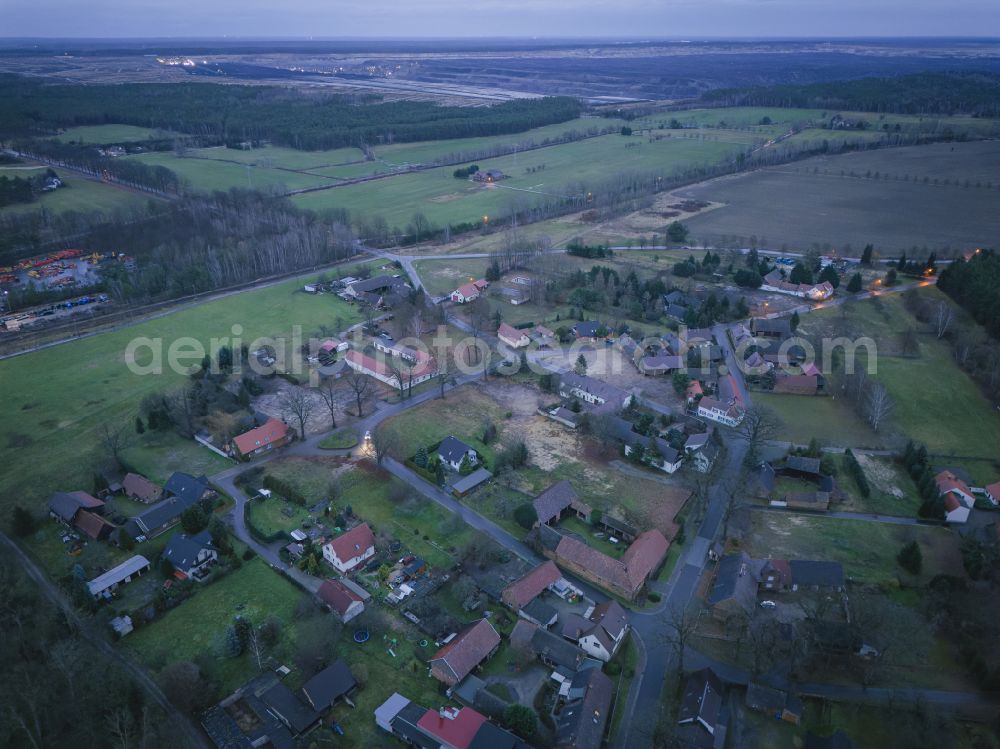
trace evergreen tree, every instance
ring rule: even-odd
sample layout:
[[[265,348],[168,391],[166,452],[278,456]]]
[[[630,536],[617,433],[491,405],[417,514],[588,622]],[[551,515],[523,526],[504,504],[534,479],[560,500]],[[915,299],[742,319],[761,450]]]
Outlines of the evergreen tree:
[[[797,330],[800,322],[800,318],[799,314],[796,310],[790,318],[790,327],[793,332]]]
[[[588,366],[585,356],[581,353],[578,357],[576,361],[574,366],[574,370],[576,374],[582,376],[586,375]]]
[[[32,534],[36,527],[36,519],[28,510],[18,504],[13,510],[12,523],[12,528],[14,535],[20,538],[26,537]]]
[[[828,282],[836,289],[840,284],[840,277],[839,275],[832,265],[828,265],[820,271],[818,278],[819,283]]]
[[[854,293],[861,291],[862,287],[862,277],[860,273],[856,272],[851,277],[846,288],[847,292]]]
[[[137,434],[142,435],[145,431],[145,427],[142,418],[138,415],[135,420],[135,430]]]
[[[870,266],[872,261],[873,245],[869,243],[864,248],[861,258],[861,262],[863,265]]]
[[[428,458],[427,451],[424,446],[420,446],[417,450],[414,459],[414,463],[421,468],[427,468]]]
[[[790,282],[797,284],[809,284],[813,283],[813,275],[811,270],[803,263],[800,261],[795,264],[790,275]]]

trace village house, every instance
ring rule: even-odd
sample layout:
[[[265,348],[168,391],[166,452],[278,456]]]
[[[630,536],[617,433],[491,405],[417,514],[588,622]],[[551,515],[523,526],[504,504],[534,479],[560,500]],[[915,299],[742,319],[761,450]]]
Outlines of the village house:
[[[947,523],[966,523],[975,503],[975,497],[967,484],[952,472],[948,470],[942,470],[934,478],[939,494],[944,499],[945,519]]]
[[[631,423],[618,417],[611,417],[606,420],[607,429],[613,437],[622,443],[625,456],[629,456],[637,449],[642,449],[644,462],[669,474],[676,472],[683,463],[684,457],[682,453],[674,448],[663,439],[657,436],[645,436],[634,431]],[[654,451],[659,457],[654,457]]]
[[[824,282],[816,284],[797,284],[786,281],[781,271],[776,269],[764,276],[763,283],[760,288],[763,291],[771,291],[808,299],[812,301],[823,301],[833,296],[834,289],[830,282]]]
[[[717,618],[724,619],[741,612],[749,614],[754,611],[759,591],[780,592],[805,590],[839,592],[845,590],[845,578],[842,565],[838,562],[807,560],[753,559],[743,551],[725,556],[718,562],[707,600]]]
[[[430,749],[530,749],[530,746],[512,734],[488,721],[486,717],[471,707],[443,707],[438,710],[424,708],[398,693],[394,693],[374,711],[375,721],[378,726],[405,744]]]
[[[163,490],[147,478],[139,474],[129,472],[124,478],[122,483],[123,491],[128,498],[147,504],[151,504],[157,502],[162,498]]]
[[[395,389],[401,390],[405,387],[416,385],[431,379],[437,372],[436,364],[432,358],[428,358],[407,369],[403,367],[398,374],[386,362],[380,361],[354,350],[350,350],[344,355],[344,360],[351,369],[372,377],[377,380]]]
[[[777,394],[810,395],[816,395],[819,390],[820,384],[819,376],[814,374],[800,374],[796,375],[784,374],[777,377],[774,383],[773,392]]]
[[[179,522],[183,512],[198,502],[215,498],[216,492],[209,486],[207,476],[196,477],[180,472],[175,472],[168,480],[164,487],[165,498],[133,518],[123,528],[133,538],[145,537],[152,538],[164,532]]]
[[[375,538],[367,523],[363,523],[343,533],[330,541],[323,546],[323,556],[326,561],[343,574],[351,571],[375,555]]]
[[[629,628],[626,612],[616,601],[612,600],[595,606],[588,619],[575,615],[567,618],[562,627],[562,636],[569,640],[577,643],[580,648],[593,657],[605,662],[609,662],[623,643]]]
[[[652,529],[640,534],[628,548],[620,559],[614,559],[598,551],[584,542],[570,536],[565,536],[548,526],[540,525],[537,530],[544,554],[566,569],[611,591],[628,600],[634,600],[644,587],[646,582],[659,569],[666,557],[669,543],[659,530]]]
[[[583,342],[595,342],[605,339],[609,333],[608,329],[602,322],[590,320],[592,321],[581,321],[574,324],[571,330],[576,339]]]
[[[480,170],[471,175],[474,181],[486,183],[493,183],[506,178],[506,176],[500,169],[489,169],[487,170]]]
[[[497,332],[498,339],[503,343],[513,348],[522,348],[527,347],[530,343],[530,338],[524,330],[517,329],[505,323],[501,323]]]
[[[453,471],[459,471],[462,465],[463,460],[467,460],[469,466],[475,466],[479,461],[478,453],[475,449],[453,436],[449,436],[440,443],[438,450],[438,456],[445,467]]]
[[[783,341],[793,336],[790,320],[787,318],[766,318],[756,317],[751,319],[750,324],[753,335],[757,337],[771,338]]]
[[[538,565],[521,578],[505,587],[501,594],[501,601],[514,611],[519,611],[562,579],[562,574],[552,561],[547,561]]]
[[[464,304],[473,301],[478,298],[481,294],[490,284],[484,279],[480,279],[475,281],[471,281],[460,286],[455,290],[451,292],[450,298],[452,302],[459,304]]]
[[[501,642],[501,637],[487,619],[481,619],[463,629],[433,655],[429,662],[431,675],[448,686],[455,686],[496,652]]]
[[[374,307],[382,308],[393,306],[408,295],[411,289],[404,279],[398,275],[382,275],[364,280],[356,280],[347,285],[341,295],[346,298],[367,303]]]
[[[1000,504],[1000,481],[987,485],[984,489],[985,495],[990,502],[995,505]]]
[[[535,527],[541,524],[557,524],[567,510],[571,510],[579,519],[589,522],[592,510],[590,506],[581,500],[569,481],[563,480],[547,488],[532,501],[537,517]]]
[[[694,451],[689,457],[689,462],[690,466],[700,473],[708,473],[711,469],[721,452],[720,446],[713,442],[708,442],[702,447]]]
[[[745,698],[745,705],[750,709],[795,725],[800,723],[803,711],[803,702],[794,695],[785,691],[769,687],[757,682],[751,681],[748,685]]]
[[[557,339],[555,332],[548,328],[542,325],[535,325],[531,332],[530,336],[540,348],[544,347],[548,347],[555,343]]]
[[[106,540],[117,527],[102,516],[105,511],[105,503],[85,491],[55,493],[48,502],[48,512],[50,517],[68,527],[75,528],[94,540]]]
[[[742,394],[732,374],[730,374],[719,378],[717,388],[717,398],[703,396],[698,403],[697,416],[733,427],[737,426],[741,423],[744,416],[744,406]]]
[[[559,393],[561,397],[568,399],[577,398],[592,405],[605,406],[611,410],[617,411],[627,407],[633,398],[632,394],[614,385],[583,375],[578,375],[572,372],[560,373]]]
[[[102,574],[87,583],[89,594],[95,598],[103,596],[108,597],[121,585],[130,583],[133,577],[139,577],[151,567],[150,563],[144,556],[136,555]]]
[[[555,749],[599,749],[602,744],[605,731],[610,715],[610,709],[615,690],[613,682],[599,669],[594,668],[579,672],[572,682],[570,696],[574,698],[564,705],[556,720]]]
[[[230,454],[237,459],[246,460],[286,444],[294,438],[294,433],[285,422],[275,418],[269,418],[263,425],[250,430],[233,438],[229,446]]]
[[[580,647],[557,634],[529,621],[521,619],[515,625],[510,635],[510,642],[513,647],[530,651],[544,666],[553,670],[553,678],[559,677],[564,680],[559,682],[568,689],[565,679],[572,678],[574,673],[591,668],[600,668],[600,662],[589,657]]]
[[[725,696],[724,685],[718,677],[709,667],[689,675],[685,683],[678,718],[678,737],[685,746],[698,747],[706,749],[724,749],[726,738],[726,727],[723,720],[725,709]]]
[[[342,341],[336,338],[323,340],[319,347],[319,355],[328,358],[333,358],[335,354],[349,349],[349,343],[346,341]]]
[[[209,484],[208,478],[204,475],[197,477],[178,471],[170,476],[164,486],[164,495],[168,497],[177,497],[190,505],[198,501],[216,497],[216,493]]]
[[[164,550],[161,558],[170,562],[174,569],[176,575],[184,579],[191,578],[202,580],[206,577],[208,568],[218,559],[218,551],[212,543],[211,534],[205,530],[197,534],[190,536],[184,533],[178,534],[171,538]]]

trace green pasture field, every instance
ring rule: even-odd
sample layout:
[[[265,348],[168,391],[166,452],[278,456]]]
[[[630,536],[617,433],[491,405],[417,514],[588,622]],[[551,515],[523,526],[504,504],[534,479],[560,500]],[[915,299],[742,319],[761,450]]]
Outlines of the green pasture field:
[[[454,167],[444,167],[295,196],[293,200],[298,206],[322,212],[327,209],[345,209],[355,216],[383,215],[392,226],[404,226],[418,211],[436,225],[481,221],[484,216],[511,213],[517,205],[528,205],[551,196],[581,195],[581,190],[621,172],[661,172],[666,175],[691,166],[714,163],[744,149],[746,145],[699,138],[693,134],[683,137],[675,136],[652,142],[640,137],[625,137],[615,134],[482,161],[479,165],[482,169],[501,169],[509,177],[491,186],[453,178]]]
[[[846,576],[862,583],[895,585],[897,581],[924,584],[938,573],[964,577],[958,538],[949,530],[942,527],[915,525],[898,525],[862,520],[852,520],[784,513],[750,511],[750,529],[744,537],[743,546],[753,556],[787,559],[810,559],[842,562]],[[915,540],[920,544],[923,559],[921,575],[915,577],[903,570],[896,561],[896,556],[903,545]]]
[[[25,214],[44,210],[57,214],[72,211],[87,213],[97,212],[110,214],[116,211],[137,207],[154,200],[160,202],[154,196],[136,192],[120,187],[86,178],[64,169],[54,168],[64,185],[53,192],[44,193],[36,200],[30,203],[9,205],[0,209],[0,215]],[[19,176],[30,176],[35,173],[31,171],[9,169],[0,173],[8,177]]]
[[[986,141],[895,148],[819,157],[679,189],[679,196],[725,203],[723,207],[690,219],[687,223],[693,236],[717,245],[745,245],[754,236],[762,247],[805,249],[813,248],[858,249],[871,242],[884,258],[917,248],[964,250],[984,245],[1000,233],[1000,213],[995,209],[1000,197],[1000,181],[993,166],[1000,157],[1000,142]]]
[[[90,489],[99,430],[103,424],[132,423],[144,395],[175,389],[184,381],[184,375],[166,370],[160,375],[135,376],[125,365],[125,349],[133,338],[162,339],[164,352],[172,341],[187,335],[207,346],[210,338],[231,336],[232,325],[243,326],[242,340],[249,345],[256,337],[289,335],[293,325],[301,325],[304,337],[314,333],[320,324],[334,325],[338,318],[345,326],[361,320],[356,308],[331,295],[315,296],[297,292],[303,282],[300,278],[206,302],[125,328],[0,361],[0,375],[8,414],[0,439],[5,451],[5,469],[0,477],[0,502],[5,509],[19,503],[40,512],[43,503],[54,490]],[[162,480],[174,470],[213,473],[227,463],[199,445],[172,435],[151,434],[148,430],[125,454],[126,459],[155,479]],[[351,272],[358,264],[337,266],[336,272]]]
[[[898,335],[911,326],[920,332],[920,354],[917,358],[879,355],[877,372],[873,376],[885,383],[895,404],[882,443],[894,438],[897,443],[910,439],[925,443],[932,454],[996,458],[995,444],[1000,444],[1000,416],[971,379],[954,362],[947,343],[938,339],[910,315],[899,295],[884,295],[875,299],[863,300],[803,315],[802,332],[825,335],[870,336],[882,347],[892,348]],[[845,402],[837,401],[823,420],[813,408],[800,417],[790,412],[781,414],[795,421],[800,418],[809,420],[822,433],[815,435],[821,439],[829,425],[847,421],[852,417],[860,424]],[[923,288],[920,293],[936,301],[947,298],[934,288]],[[798,400],[802,397],[770,395],[767,401],[771,406],[780,398]],[[879,442],[870,434],[866,441],[855,445],[868,445]],[[852,445],[836,442],[831,434],[830,443]]]
[[[501,146],[520,145],[527,147],[541,144],[545,139],[557,138],[568,132],[587,132],[595,129],[599,131],[609,127],[618,128],[625,124],[623,120],[587,117],[537,128],[523,132],[504,135],[392,144],[375,147],[376,157],[390,165],[402,166],[432,162],[445,157],[456,157]]]
[[[121,124],[107,124],[103,125],[81,126],[68,128],[58,135],[54,139],[65,143],[74,142],[99,145],[111,145],[140,142],[152,139],[160,139],[170,137],[175,134],[169,131]]]
[[[321,440],[319,447],[325,449],[346,449],[354,447],[358,442],[358,437],[356,432],[350,428],[341,428],[332,432]]]
[[[197,192],[226,191],[233,187],[260,189],[273,189],[294,190],[334,183],[333,179],[299,172],[283,170],[229,160],[230,149],[207,149],[213,151],[224,151],[219,157],[206,158],[195,155],[180,157],[173,153],[161,152],[144,154],[126,157],[149,165],[166,167],[190,183],[192,189]],[[235,153],[253,153],[236,151]]]
[[[251,655],[247,653],[235,658],[227,656],[227,630],[238,614],[258,625],[272,615],[282,622],[281,636],[273,656],[280,661],[293,655],[297,631],[293,617],[294,607],[304,593],[260,559],[253,559],[217,582],[208,584],[195,595],[151,623],[134,631],[123,643],[123,647],[135,655],[146,667],[155,672],[176,661],[196,660],[208,669],[206,677],[218,683],[217,697],[221,699],[258,672]]]
[[[851,408],[847,402],[820,396],[816,397],[758,392],[751,392],[753,405],[766,407],[774,411],[782,422],[778,438],[798,444],[808,444],[812,437],[827,445],[860,448],[883,448],[889,439],[886,434],[876,435],[870,428]]]

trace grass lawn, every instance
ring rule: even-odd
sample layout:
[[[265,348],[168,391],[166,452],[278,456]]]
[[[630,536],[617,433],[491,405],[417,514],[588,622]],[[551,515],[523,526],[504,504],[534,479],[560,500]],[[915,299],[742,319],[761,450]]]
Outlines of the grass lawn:
[[[558,529],[565,534],[574,534],[588,545],[609,557],[616,559],[620,558],[629,545],[621,540],[616,544],[612,544],[608,539],[610,534],[598,530],[594,527],[575,517],[568,517],[558,523]],[[600,537],[596,537],[595,533],[600,533]]]
[[[931,577],[942,573],[964,577],[958,537],[948,528],[929,526],[904,526],[858,520],[846,520],[767,512],[750,512],[750,528],[742,544],[752,556],[774,558],[840,561],[844,567],[845,575],[858,582],[893,585],[897,582],[926,584]],[[917,579],[903,570],[896,561],[896,555],[903,546],[914,539],[920,544],[923,556],[923,568]]]
[[[150,624],[135,631],[122,644],[154,673],[170,662],[197,659],[208,667],[208,677],[218,682],[218,698],[224,696],[255,674],[256,666],[248,655],[232,658],[227,656],[226,631],[236,615],[241,615],[258,624],[271,615],[276,617],[285,625],[274,655],[279,661],[294,651],[295,634],[292,613],[303,592],[262,561],[255,559],[215,583],[209,583],[195,595]]]
[[[610,677],[615,685],[615,704],[613,708],[613,715],[609,736],[613,738],[617,736],[625,712],[625,708],[634,677],[639,658],[638,650],[633,637],[630,633],[624,644],[611,662],[617,664],[621,669],[620,675]]]
[[[53,192],[44,193],[36,200],[30,203],[9,205],[0,209],[0,215],[21,214],[36,212],[44,209],[56,214],[72,211],[87,213],[97,212],[110,214],[120,209],[126,209],[140,206],[150,201],[160,202],[154,196],[135,192],[119,187],[83,177],[67,170],[54,168],[64,185]]]
[[[918,491],[912,480],[900,466],[890,459],[862,456],[857,456],[868,480],[870,492],[869,497],[862,497],[851,472],[846,468],[846,460],[843,456],[838,458],[839,471],[836,478],[839,486],[850,494],[850,498],[843,505],[837,505],[836,509],[880,514],[914,517],[921,503]]]
[[[268,499],[254,499],[249,503],[248,510],[255,526],[266,536],[281,532],[286,533],[302,527],[303,523],[311,521],[312,515],[304,508],[275,496]]]
[[[436,680],[428,677],[426,662],[437,649],[433,641],[422,647],[420,642],[426,642],[425,636],[392,612],[379,612],[382,616],[362,619],[369,627],[372,639],[361,645],[354,643],[351,638],[356,622],[352,621],[345,629],[335,651],[335,656],[344,657],[356,675],[362,665],[367,674],[367,684],[352,697],[355,707],[340,705],[334,708],[333,713],[346,735],[335,737],[335,746],[356,749],[391,746],[394,742],[375,722],[372,717],[375,709],[395,692],[403,694],[412,701],[429,709],[436,709],[450,703],[443,693],[443,686]]]
[[[352,323],[359,319],[356,308],[330,295],[311,296],[300,292],[301,280],[292,280],[192,306],[132,326],[0,361],[0,374],[8,414],[0,439],[5,455],[5,469],[0,476],[0,507],[8,509],[17,502],[40,513],[43,503],[54,490],[90,489],[99,431],[103,423],[131,422],[144,395],[173,390],[184,382],[185,376],[165,369],[163,374],[135,375],[125,366],[125,350],[131,340],[142,337],[163,342],[163,350],[180,335],[190,336],[208,346],[209,338],[230,336],[233,324],[243,326],[242,338],[249,346],[257,336],[286,336],[294,325],[299,325],[307,337],[321,324]],[[212,474],[229,464],[196,443],[171,435],[151,434],[147,431],[126,454],[129,461],[156,481],[163,481],[173,470]]]
[[[419,447],[428,447],[452,435],[475,448],[487,465],[493,467],[495,454],[493,447],[485,445],[478,439],[482,434],[486,419],[493,421],[502,437],[504,426],[505,411],[500,403],[477,388],[466,386],[448,393],[443,404],[436,399],[395,416],[385,423],[394,435],[396,448],[393,452],[394,456],[402,460],[413,456]]]
[[[846,401],[825,397],[814,397],[758,392],[751,392],[751,399],[755,405],[768,407],[776,413],[783,423],[777,437],[797,444],[807,444],[814,437],[823,444],[836,446],[877,448],[886,444],[885,435],[877,435],[856,414]]]
[[[332,432],[320,441],[319,447],[323,449],[347,449],[355,446],[358,442],[358,437],[355,431],[349,428],[341,428]]]
[[[895,438],[898,443],[910,438],[924,443],[932,454],[995,458],[996,451],[993,446],[1000,443],[1000,416],[981,393],[977,385],[955,364],[947,344],[930,334],[920,334],[920,357],[908,358],[879,355],[875,377],[885,383],[895,404],[884,436],[879,440],[873,436],[857,445],[872,445]],[[898,347],[897,338],[908,326],[922,332],[925,328],[911,316],[898,294],[870,300],[864,300],[804,316],[802,327],[805,333],[824,334],[867,335],[875,339],[881,350],[892,351]],[[811,406],[808,413],[796,414],[791,407],[780,412],[789,424],[794,424],[803,433],[806,418],[830,432],[833,422],[846,422],[853,414],[846,405],[838,406],[845,413],[837,419]],[[947,298],[934,288],[923,288],[919,293],[934,302]],[[773,405],[781,396],[771,395],[763,401]],[[854,416],[854,420],[863,430],[867,428]]]
[[[173,135],[170,131],[120,124],[109,124],[105,125],[81,126],[68,128],[53,139],[66,143],[74,142],[86,144],[105,145],[111,145],[140,142],[152,139],[160,139],[169,137]]]

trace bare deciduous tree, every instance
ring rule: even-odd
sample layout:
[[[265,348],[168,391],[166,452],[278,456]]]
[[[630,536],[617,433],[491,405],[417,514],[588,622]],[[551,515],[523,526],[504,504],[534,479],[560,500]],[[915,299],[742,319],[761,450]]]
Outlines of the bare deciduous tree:
[[[284,393],[280,401],[283,412],[290,414],[296,419],[299,425],[299,434],[303,440],[306,436],[306,425],[312,413],[313,407],[313,402],[307,391],[300,387],[293,387]]]
[[[371,438],[371,443],[375,453],[376,461],[377,465],[381,466],[384,459],[387,454],[398,447],[399,443],[399,433],[383,424],[381,424],[372,431]]]
[[[937,339],[941,339],[946,334],[954,318],[954,311],[951,305],[947,302],[942,300],[936,306],[934,312],[934,321]]]
[[[873,430],[877,433],[880,426],[892,410],[894,405],[885,385],[876,381],[867,388],[864,399],[864,413]]]
[[[339,381],[333,378],[326,378],[321,381],[316,390],[319,395],[328,409],[330,414],[331,424],[331,429],[336,429],[337,425],[336,416],[339,409],[339,403],[338,401],[340,388],[338,384]]]
[[[102,422],[99,432],[99,443],[103,454],[114,462],[120,468],[122,453],[132,444],[133,430],[129,421],[124,421],[117,423]]]
[[[772,439],[777,435],[782,423],[776,413],[767,407],[757,406],[752,406],[745,411],[743,420],[737,428],[738,433],[747,445],[745,460],[745,465],[754,465],[757,461],[759,450],[762,443]]]
[[[668,609],[666,617],[666,627],[661,634],[662,642],[673,650],[677,658],[677,674],[684,674],[684,650],[696,632],[698,623],[697,612],[679,605]]]
[[[343,379],[346,386],[353,395],[355,400],[358,418],[363,416],[364,406],[374,395],[375,391],[375,387],[372,379],[365,375],[354,370],[350,370],[345,375]]]

